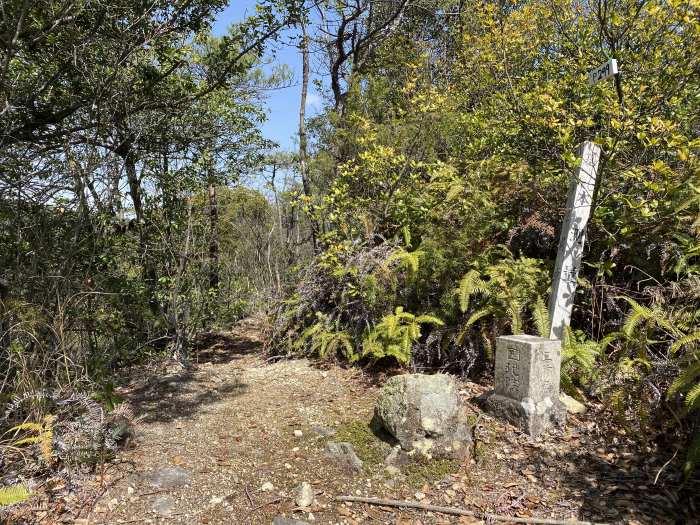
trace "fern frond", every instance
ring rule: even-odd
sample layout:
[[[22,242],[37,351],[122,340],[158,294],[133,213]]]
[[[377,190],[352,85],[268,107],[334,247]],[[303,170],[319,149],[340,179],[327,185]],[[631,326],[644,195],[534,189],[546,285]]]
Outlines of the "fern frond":
[[[532,315],[536,329],[540,337],[549,338],[550,330],[548,309],[541,296],[538,295],[532,306]]]
[[[444,322],[440,319],[438,317],[427,314],[425,314],[415,318],[415,322],[421,324],[432,324],[438,326],[444,326]]]
[[[324,328],[324,324],[317,322],[312,325],[302,332],[296,341],[292,345],[292,349],[299,349],[303,348],[306,344],[308,340],[312,339],[316,334]]]
[[[460,312],[465,313],[468,309],[471,296],[478,293],[485,295],[489,295],[488,285],[481,277],[480,273],[476,270],[470,270],[460,281],[457,291],[459,300]]]
[[[41,439],[40,436],[29,436],[12,442],[11,446],[16,446],[18,447],[24,445],[29,445],[39,443]]]
[[[620,331],[616,331],[609,334],[602,339],[599,344],[602,350],[604,350],[611,344],[616,341],[621,339],[625,339],[626,337],[624,333]]]
[[[654,309],[641,305],[629,297],[622,296],[622,298],[630,305],[631,309],[625,319],[622,330],[628,337],[632,337],[638,325],[644,321],[650,322],[665,330],[670,334],[676,337],[681,337],[683,334],[665,315],[663,311],[657,308]]]
[[[411,234],[410,230],[408,226],[404,225],[402,228],[402,232],[404,240],[404,244],[407,246],[411,247]]]
[[[569,326],[565,327],[562,348],[562,377],[566,376],[566,378],[572,385],[576,382],[583,384],[592,380],[595,376],[595,365],[597,357],[602,354],[602,348],[601,344],[595,341],[587,339],[584,333],[580,331],[574,332]]]
[[[346,358],[352,361],[352,359],[355,355],[354,347],[350,338],[348,334],[344,332],[340,332],[338,338],[339,344]]]
[[[670,351],[673,353],[677,352],[681,347],[692,344],[700,340],[700,331],[696,331],[696,332],[686,335],[676,340],[670,348]]]
[[[43,427],[41,423],[31,422],[27,422],[12,427],[6,431],[3,435],[13,432],[16,433],[20,431],[26,431],[37,432],[37,433],[42,431]]]
[[[472,325],[482,318],[486,316],[491,314],[490,309],[484,308],[472,314],[466,322],[464,326],[468,327]]]
[[[667,392],[667,396],[670,398],[681,392],[688,391],[693,385],[696,379],[700,378],[700,361],[696,361],[690,364],[672,383]]]
[[[632,299],[627,297],[621,297],[630,305],[631,309],[627,315],[623,324],[622,331],[626,336],[631,337],[640,323],[644,321],[655,321],[655,314],[651,309],[638,303]]]
[[[26,484],[18,484],[5,487],[0,487],[0,506],[7,506],[16,504],[27,500],[30,494]]]
[[[384,267],[387,269],[392,262],[397,261],[399,268],[404,268],[414,274],[418,272],[420,263],[420,258],[426,253],[420,250],[417,250],[410,252],[402,248],[399,248],[392,253],[384,262]]]
[[[36,436],[29,436],[12,441],[11,446],[20,447],[18,446],[37,444],[39,448],[40,454],[43,460],[50,464],[53,460],[53,424],[56,416],[48,415],[44,417],[43,423],[28,422],[17,425],[9,429],[6,433],[26,431],[36,433]]]
[[[695,434],[689,445],[686,455],[686,460],[683,468],[684,472],[685,478],[689,479],[697,464],[700,463],[700,431],[696,430]]]
[[[522,333],[522,303],[515,299],[511,299],[507,304],[507,313],[510,317],[511,323],[511,329],[514,334],[518,334]]]
[[[688,409],[692,411],[699,410],[700,408],[700,383],[698,383],[689,390],[685,400],[685,404]]]

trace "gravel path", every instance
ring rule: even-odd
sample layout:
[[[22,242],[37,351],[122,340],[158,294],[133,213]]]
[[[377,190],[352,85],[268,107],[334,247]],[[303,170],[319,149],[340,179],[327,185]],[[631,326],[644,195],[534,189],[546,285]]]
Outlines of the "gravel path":
[[[158,523],[177,524],[269,524],[277,517],[293,518],[307,523],[332,524],[388,523],[401,525],[439,523],[484,523],[479,520],[353,504],[339,504],[332,499],[338,495],[356,495],[413,500],[510,515],[588,519],[613,523],[645,524],[672,523],[673,500],[644,484],[649,474],[635,462],[636,455],[625,452],[625,437],[613,438],[618,445],[612,448],[599,445],[611,442],[611,435],[594,421],[571,418],[565,432],[536,442],[487,417],[480,419],[473,458],[466,465],[436,465],[399,471],[384,468],[382,460],[390,446],[366,432],[381,378],[365,375],[357,368],[319,367],[305,360],[266,361],[261,355],[261,339],[250,326],[244,325],[233,332],[213,335],[191,370],[133,383],[119,391],[143,417],[135,445],[110,464],[103,481],[107,490],[78,524]],[[353,442],[366,467],[360,474],[349,472],[324,454],[327,442],[335,440]],[[295,504],[295,489],[303,482],[311,484],[315,502],[301,509]],[[461,394],[475,416],[479,409],[468,401],[487,387],[465,382]]]

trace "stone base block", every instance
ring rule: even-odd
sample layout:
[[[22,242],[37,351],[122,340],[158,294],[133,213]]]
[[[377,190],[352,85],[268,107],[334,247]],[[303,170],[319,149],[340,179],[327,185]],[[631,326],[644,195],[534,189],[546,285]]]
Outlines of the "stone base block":
[[[566,420],[566,407],[557,399],[546,398],[538,404],[528,398],[519,401],[497,394],[493,391],[482,397],[482,406],[487,412],[497,417],[508,421],[530,435],[535,437],[554,427],[564,427]]]

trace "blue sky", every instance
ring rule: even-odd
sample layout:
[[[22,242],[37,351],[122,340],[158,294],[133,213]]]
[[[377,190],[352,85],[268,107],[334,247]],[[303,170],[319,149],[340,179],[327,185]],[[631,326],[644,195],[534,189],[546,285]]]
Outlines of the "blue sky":
[[[301,88],[301,57],[297,48],[285,44],[289,37],[281,39],[274,47],[274,55],[268,51],[268,58],[273,61],[266,68],[270,71],[274,64],[286,64],[293,73],[293,78],[290,87],[269,92],[267,99],[268,120],[262,126],[265,137],[276,141],[282,150],[296,150],[298,143],[297,135],[299,107]],[[248,14],[254,13],[256,0],[232,0],[227,8],[219,14],[213,28],[215,36],[225,34],[230,24],[240,21]],[[310,81],[307,99],[307,117],[313,115],[316,111],[321,109],[321,96]]]

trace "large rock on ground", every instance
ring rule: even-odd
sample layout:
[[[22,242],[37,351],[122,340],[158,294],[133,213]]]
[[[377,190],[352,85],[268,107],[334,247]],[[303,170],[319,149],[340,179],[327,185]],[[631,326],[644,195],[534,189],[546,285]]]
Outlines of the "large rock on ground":
[[[468,454],[471,437],[469,427],[459,398],[455,381],[451,376],[440,374],[430,375],[413,374],[391,377],[381,390],[375,408],[375,415],[384,428],[397,440],[404,451],[416,451],[426,456],[463,458]]]

